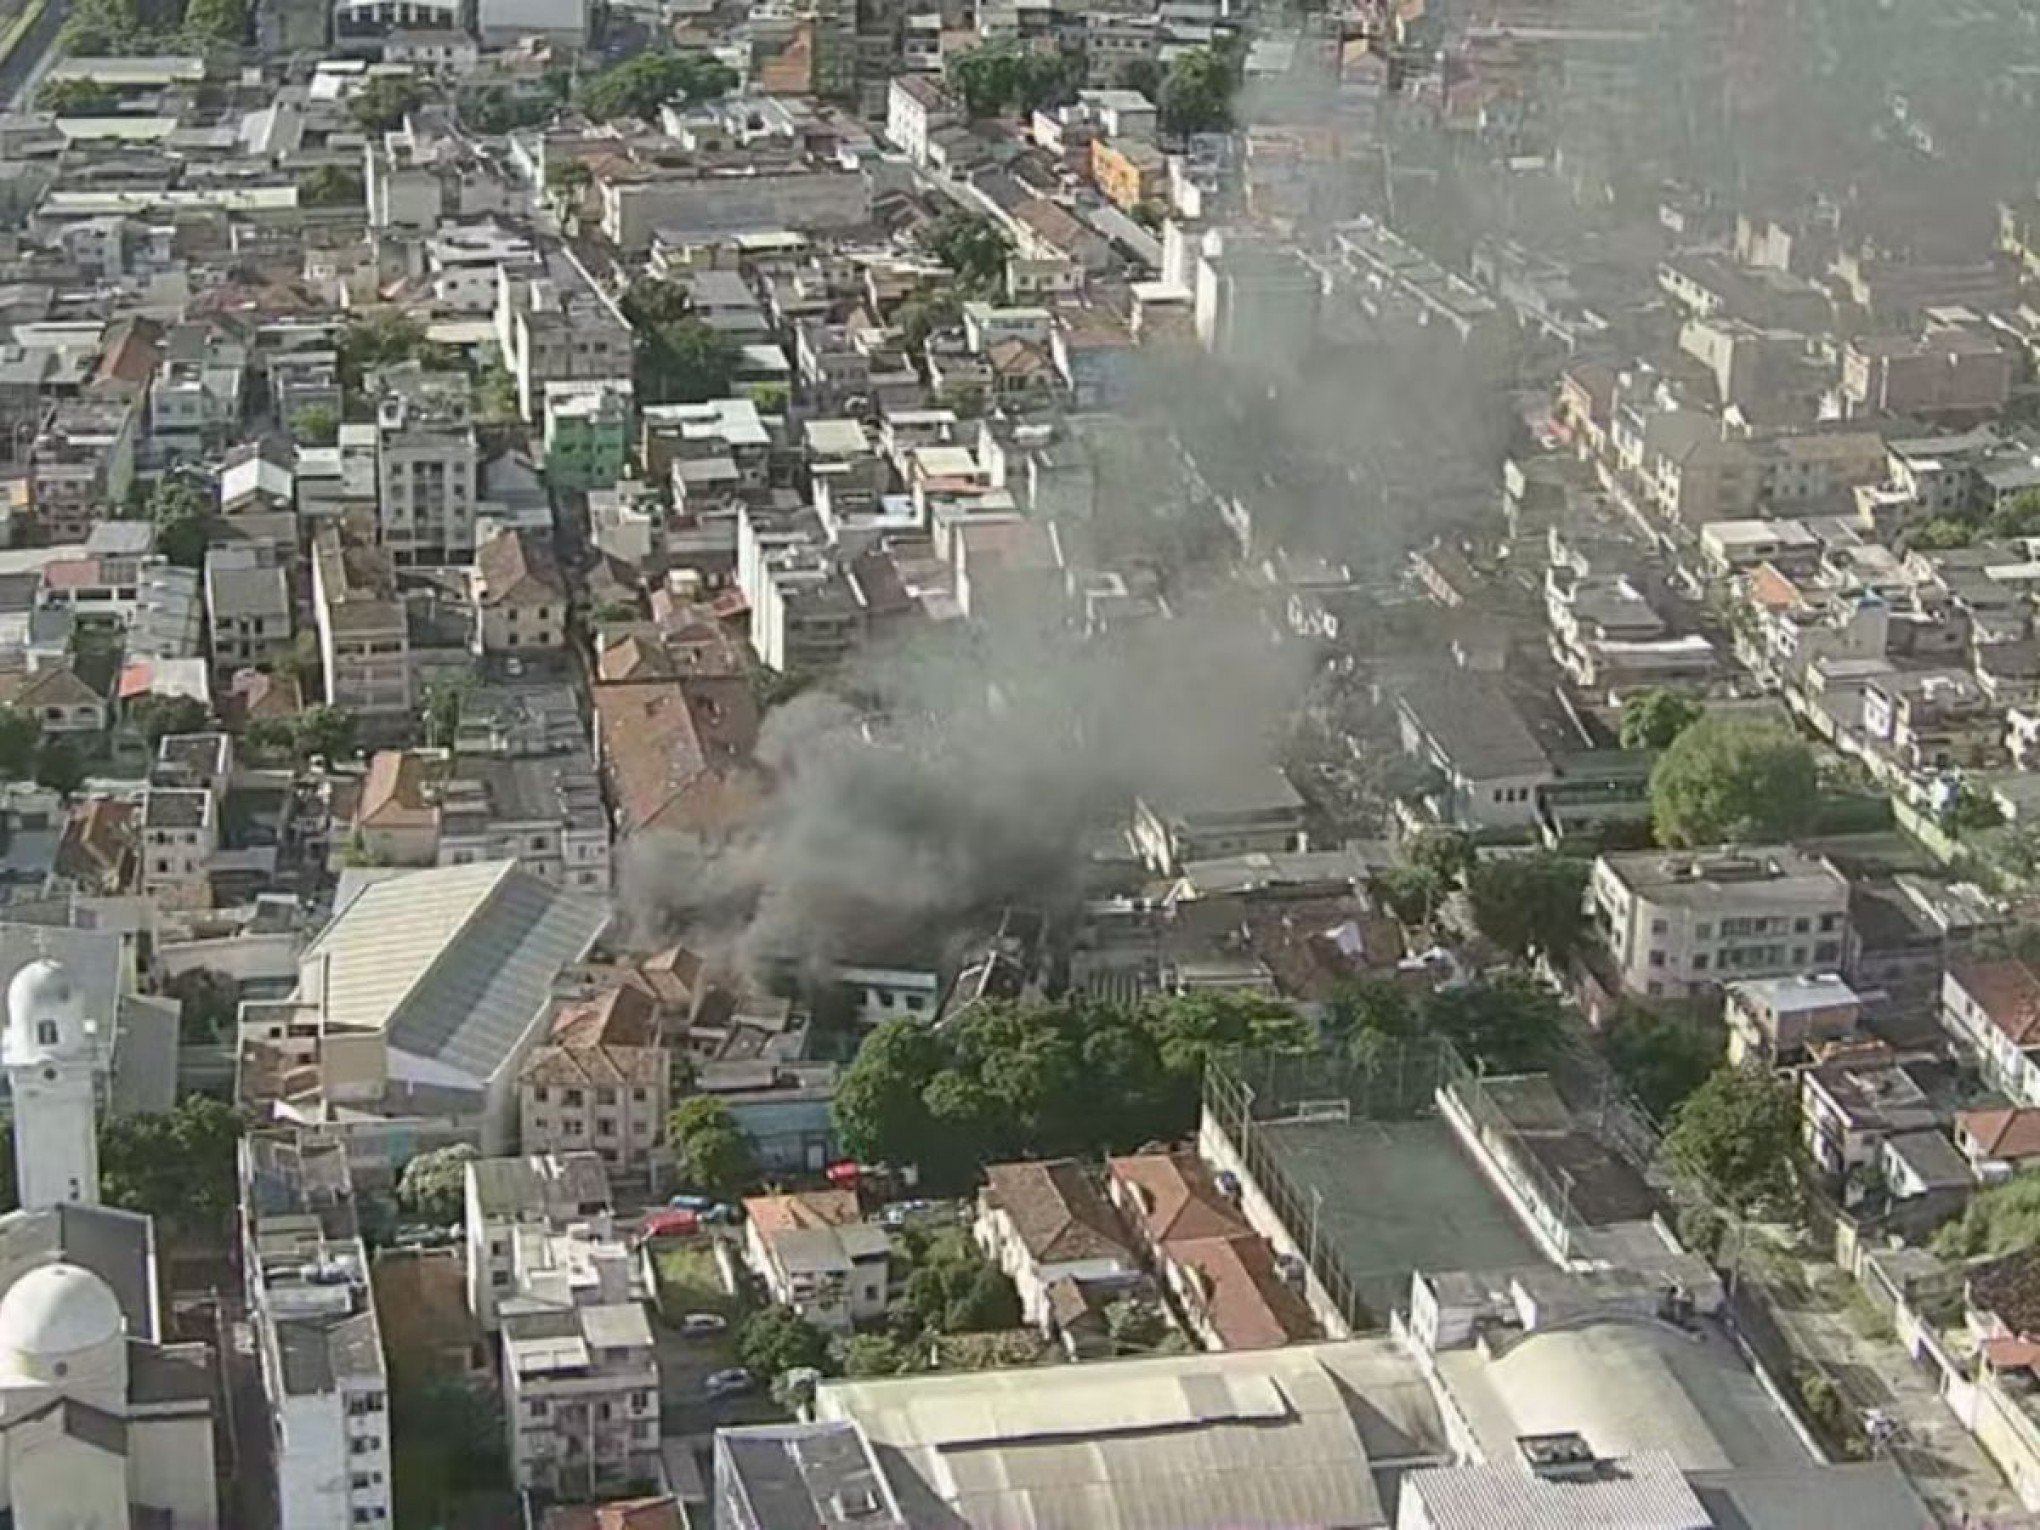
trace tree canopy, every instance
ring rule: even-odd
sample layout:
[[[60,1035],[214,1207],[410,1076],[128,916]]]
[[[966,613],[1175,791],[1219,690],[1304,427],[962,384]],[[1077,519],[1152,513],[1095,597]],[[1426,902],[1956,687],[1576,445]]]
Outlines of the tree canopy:
[[[1609,1023],[1605,1035],[1607,1059],[1624,1086],[1658,1122],[1667,1120],[1713,1074],[1722,1056],[1723,1042],[1713,1029],[1683,1018],[1641,1010],[1623,1009]]]
[[[422,105],[426,97],[424,86],[410,75],[380,74],[369,78],[351,98],[351,109],[358,123],[370,132],[386,132],[400,127],[409,114]]]
[[[127,716],[153,755],[162,737],[203,731],[210,723],[211,715],[205,704],[192,697],[149,693],[128,704]]]
[[[728,395],[740,355],[739,343],[724,332],[714,329],[693,312],[686,289],[675,283],[645,277],[633,283],[618,304],[635,332],[636,394],[642,402],[697,403]]]
[[[1015,44],[980,47],[953,57],[948,70],[949,80],[963,99],[967,113],[974,118],[990,118],[1012,110],[1024,115],[1071,99],[1082,76],[1082,58],[1057,51],[1043,51]]]
[[[465,1213],[465,1166],[480,1155],[470,1144],[457,1143],[412,1157],[405,1165],[398,1181],[396,1196],[399,1206],[412,1216],[437,1225],[448,1225],[460,1221]]]
[[[742,1323],[737,1332],[737,1352],[740,1362],[757,1377],[768,1381],[796,1368],[828,1369],[830,1362],[828,1336],[788,1306],[771,1306],[754,1313]]]
[[[1584,898],[1591,867],[1584,861],[1548,852],[1488,860],[1475,868],[1467,880],[1467,892],[1476,926],[1487,939],[1519,960],[1539,956],[1559,964],[1572,954],[1584,927]]]
[[[1968,1201],[1962,1216],[1939,1229],[1933,1240],[1933,1251],[1944,1258],[1960,1260],[1984,1257],[1999,1257],[2040,1246],[2040,1176],[2022,1175],[1982,1190]]]
[[[1620,735],[1622,749],[1640,751],[1660,751],[1666,749],[1689,727],[1700,719],[1704,710],[1701,704],[1678,692],[1658,688],[1630,697],[1623,707]]]
[[[919,237],[929,252],[955,273],[957,284],[966,295],[986,295],[997,291],[1004,282],[1006,262],[1012,247],[1004,232],[989,216],[957,208],[947,211]]]
[[[1714,1201],[1742,1216],[1788,1206],[1797,1187],[1800,1152],[1801,1111],[1795,1085],[1761,1069],[1723,1066],[1715,1071],[1679,1105],[1663,1145],[1672,1168]]]
[[[578,105],[588,116],[600,122],[628,116],[655,122],[662,107],[672,102],[692,103],[724,96],[739,83],[736,73],[718,60],[702,53],[642,52],[582,81]]]
[[[190,478],[170,473],[159,480],[148,500],[148,513],[155,526],[157,548],[170,562],[184,568],[203,568],[209,537],[209,523],[214,505],[212,496]]]
[[[216,1234],[237,1201],[236,1145],[241,1129],[240,1117],[229,1105],[206,1095],[183,1096],[169,1113],[116,1115],[102,1122],[99,1135],[102,1198],[107,1204],[150,1215],[179,1232],[196,1235]]]
[[[297,442],[309,446],[330,446],[336,444],[340,421],[336,412],[325,405],[310,405],[298,411],[289,423],[292,435]]]
[[[1683,731],[1654,767],[1650,785],[1654,827],[1660,843],[1688,847],[1735,841],[1765,842],[1789,838],[1805,829],[1815,815],[1820,791],[1818,768],[1812,749],[1789,729],[1776,723],[1751,722],[1711,714]]]
[[[750,1143],[738,1126],[727,1104],[714,1096],[698,1095],[679,1101],[668,1117],[668,1138],[691,1185],[720,1196],[733,1196],[748,1187],[757,1177]]]
[[[1232,97],[1239,79],[1231,59],[1210,48],[1191,48],[1178,55],[1161,82],[1157,104],[1159,125],[1164,133],[1174,137],[1225,131],[1232,123]]]
[[[958,1184],[968,1183],[981,1163],[1019,1156],[1091,1155],[1184,1136],[1197,1124],[1203,1066],[1213,1054],[1235,1048],[1301,1049],[1311,1042],[1310,1026],[1292,1010],[1272,1001],[1237,995],[1200,995],[1124,1007],[1072,999],[1036,1004],[989,1003],[975,1008],[939,1033],[913,1018],[887,1022],[868,1036],[840,1084],[834,1109],[845,1150],[866,1161],[918,1163],[927,1175]]]

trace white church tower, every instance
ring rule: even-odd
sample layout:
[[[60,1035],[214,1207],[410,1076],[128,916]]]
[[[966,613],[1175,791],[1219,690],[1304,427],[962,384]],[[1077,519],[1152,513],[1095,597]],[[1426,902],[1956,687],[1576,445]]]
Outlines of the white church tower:
[[[15,1167],[22,1208],[31,1210],[69,1203],[98,1204],[99,1184],[94,1091],[100,1039],[96,1022],[84,1016],[82,998],[62,964],[42,957],[21,969],[7,988],[5,1032],[0,1032],[0,1064],[7,1071],[12,1095]]]

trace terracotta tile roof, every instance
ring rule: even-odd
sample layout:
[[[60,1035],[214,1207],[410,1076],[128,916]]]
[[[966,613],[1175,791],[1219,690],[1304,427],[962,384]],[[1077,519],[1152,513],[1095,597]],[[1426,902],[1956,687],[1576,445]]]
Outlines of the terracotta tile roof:
[[[103,338],[101,352],[92,382],[95,387],[108,386],[138,390],[149,386],[162,360],[161,329],[154,321],[131,317],[109,326]]]
[[[663,1496],[619,1501],[596,1505],[571,1505],[550,1508],[541,1522],[541,1530],[687,1530],[687,1521],[674,1497]]]
[[[0,701],[20,707],[80,706],[98,703],[104,700],[68,666],[57,666],[30,672],[14,672],[0,676]]]
[[[1985,1158],[2012,1162],[2040,1156],[2040,1109],[2028,1107],[2004,1107],[1991,1109],[1958,1112],[1955,1119],[1959,1134],[1967,1136]]]
[[[761,1235],[853,1225],[864,1220],[856,1194],[848,1190],[832,1189],[747,1198],[742,1203],[747,1216]]]
[[[2010,1333],[2025,1338],[2040,1339],[2040,1248],[2029,1248],[1971,1268],[1965,1290],[1971,1310],[1995,1317]]]
[[[234,674],[225,707],[225,716],[235,724],[293,716],[304,708],[302,688],[295,677],[252,669],[243,669]]]
[[[416,755],[406,751],[386,750],[377,752],[372,759],[362,789],[355,822],[363,827],[390,828],[427,827],[437,822],[438,810],[425,796],[429,764]]]
[[[567,1048],[601,1046],[648,1047],[658,1045],[661,1035],[656,1004],[651,996],[638,988],[619,985],[590,1000],[562,1006],[553,1019],[548,1038],[549,1044]]]
[[[598,677],[604,683],[625,683],[635,681],[676,679],[681,672],[663,645],[638,634],[632,634],[603,644],[598,663]]]
[[[73,813],[66,823],[57,848],[55,872],[83,886],[106,892],[118,891],[125,885],[137,851],[138,805],[107,798],[93,798]]]
[[[2019,1047],[2040,1044],[2040,980],[2019,960],[2007,959],[1991,961],[1957,961],[1951,965],[1950,975],[1983,1011],[1989,1023]]]
[[[1797,586],[1773,566],[1765,562],[1750,575],[1749,596],[1754,603],[1767,609],[1776,610],[1790,609],[1802,604],[1802,596]]]
[[[1008,1215],[1022,1244],[1038,1263],[1059,1263],[1117,1258],[1132,1262],[1132,1250],[1123,1224],[1074,1160],[997,1164],[986,1167],[985,1200]]]
[[[664,1047],[596,1045],[566,1046],[547,1044],[534,1049],[518,1075],[521,1085],[655,1085],[669,1077],[670,1059]]]
[[[747,682],[737,677],[701,677],[677,680],[596,686],[594,696],[603,765],[624,834],[659,829],[715,835],[727,832],[751,816],[763,800],[763,785],[749,761],[757,736],[757,708]]]
[[[1175,1241],[1231,1237],[1251,1230],[1234,1205],[1222,1194],[1206,1165],[1191,1151],[1108,1158],[1107,1173],[1119,1191],[1114,1202],[1137,1217],[1151,1243],[1166,1245]]]
[[[1303,1299],[1283,1281],[1275,1266],[1273,1250],[1265,1238],[1251,1233],[1225,1238],[1185,1240],[1168,1245],[1168,1258],[1188,1272],[1198,1287],[1206,1319],[1225,1350],[1272,1348],[1317,1336],[1318,1330]]]
[[[475,564],[479,580],[479,599],[483,605],[557,603],[565,598],[565,586],[550,551],[537,541],[513,530],[501,532],[487,541],[477,550]]]
[[[641,976],[658,1002],[669,1007],[690,1007],[703,988],[708,966],[704,958],[686,946],[677,944],[644,960],[638,965]]]

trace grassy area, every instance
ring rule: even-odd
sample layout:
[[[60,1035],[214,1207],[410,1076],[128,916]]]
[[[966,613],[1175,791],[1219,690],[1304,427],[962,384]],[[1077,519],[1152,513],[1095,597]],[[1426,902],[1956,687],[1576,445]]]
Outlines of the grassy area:
[[[715,1312],[728,1318],[733,1324],[744,1314],[744,1302],[723,1288],[711,1240],[705,1238],[671,1243],[657,1249],[653,1257],[660,1311],[671,1323],[687,1312]]]

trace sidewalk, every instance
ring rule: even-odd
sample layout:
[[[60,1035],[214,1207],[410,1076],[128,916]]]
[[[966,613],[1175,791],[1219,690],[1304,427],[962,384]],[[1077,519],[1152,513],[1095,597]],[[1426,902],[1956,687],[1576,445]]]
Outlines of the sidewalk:
[[[1886,1449],[1943,1526],[1954,1527],[1990,1525],[1993,1530],[2040,1526],[2040,1519],[2026,1512],[1991,1460],[1945,1406],[1931,1380],[1912,1361],[1865,1299],[1849,1300],[1840,1293],[1856,1291],[1855,1284],[1837,1265],[1803,1261],[1798,1268],[1807,1290],[1791,1291],[1754,1270],[1748,1274],[1762,1283],[1778,1322],[1794,1349],[1816,1360],[1859,1418],[1877,1408],[1898,1422],[1898,1432]]]

